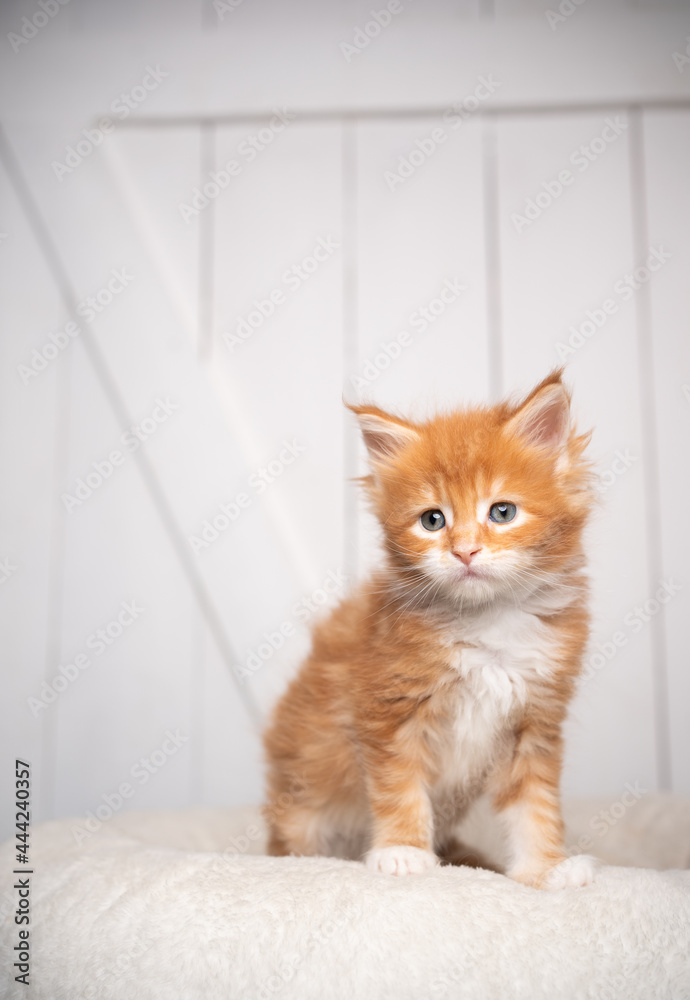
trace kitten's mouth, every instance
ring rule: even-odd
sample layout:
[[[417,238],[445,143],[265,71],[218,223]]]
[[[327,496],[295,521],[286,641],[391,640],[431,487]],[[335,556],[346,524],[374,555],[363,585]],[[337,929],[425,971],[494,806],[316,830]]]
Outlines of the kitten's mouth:
[[[452,575],[451,589],[456,599],[472,603],[490,601],[495,597],[497,590],[497,582],[493,573],[485,567],[458,567]]]
[[[483,568],[470,565],[471,566],[463,566],[458,576],[461,581],[472,580],[478,580],[485,581],[488,579],[486,571]]]

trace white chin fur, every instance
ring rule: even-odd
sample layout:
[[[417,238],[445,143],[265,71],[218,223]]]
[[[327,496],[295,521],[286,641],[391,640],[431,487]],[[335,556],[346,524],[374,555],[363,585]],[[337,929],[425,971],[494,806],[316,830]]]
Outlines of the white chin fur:
[[[484,604],[493,601],[501,592],[502,588],[494,580],[471,578],[465,580],[453,581],[452,588],[453,596],[462,603],[473,604]]]
[[[383,848],[375,848],[369,851],[366,858],[366,865],[370,870],[393,875],[418,874],[429,871],[439,863],[435,854],[412,846],[404,845],[397,845]]]

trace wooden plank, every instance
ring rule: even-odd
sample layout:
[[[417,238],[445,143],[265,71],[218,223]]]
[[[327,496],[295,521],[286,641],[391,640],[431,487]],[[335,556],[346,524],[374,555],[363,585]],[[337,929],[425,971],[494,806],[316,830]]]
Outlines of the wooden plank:
[[[489,361],[486,310],[482,128],[477,121],[453,112],[444,119],[358,126],[356,141],[357,240],[356,341],[345,383],[351,399],[375,401],[379,405],[422,419],[441,408],[486,400],[489,382]],[[360,572],[378,561],[378,528],[360,503],[358,536]],[[363,449],[359,447],[359,465],[349,475],[360,475],[366,470]],[[351,421],[349,433],[359,436]]]
[[[211,31],[208,8],[187,5],[173,17],[131,13],[116,17],[122,30],[136,23],[140,44],[123,53],[122,35],[104,28],[106,3],[82,12],[68,6],[1,70],[2,92],[11,95],[11,104],[1,108],[4,120],[44,119],[47,127],[60,131],[53,152],[57,156],[79,139],[84,122],[97,121],[120,95],[141,84],[149,61],[155,60],[169,76],[132,112],[129,121],[137,117],[205,116],[263,110],[279,105],[302,109],[444,107],[468,93],[479,75],[491,72],[505,83],[501,98],[507,105],[613,100],[636,100],[641,96],[687,99],[687,84],[671,58],[674,51],[683,51],[690,28],[688,9],[668,7],[642,10],[585,4],[559,30],[551,32],[541,9],[539,17],[473,17],[471,5],[440,2],[431,6],[402,3],[402,12],[348,63],[340,47],[371,19],[371,7],[312,4],[313,17],[294,17],[284,4],[269,5],[271,30],[267,31],[266,5],[246,2]],[[4,34],[16,30],[17,14],[9,8],[0,12]],[[73,17],[81,22],[65,39],[68,22]],[[644,82],[640,82],[639,66],[645,66]],[[64,72],[66,66],[78,67],[79,72]],[[49,77],[49,93],[40,83]],[[479,9],[488,13],[490,5],[484,2]]]
[[[485,398],[488,385],[488,364],[485,333],[485,306],[481,130],[476,123],[451,114],[446,120],[390,124],[384,127],[363,125],[358,129],[358,354],[356,370],[348,372],[351,389],[375,396],[383,406],[415,405],[432,408]],[[394,346],[401,330],[409,333],[409,343]]]
[[[134,224],[141,243],[168,297],[190,335],[192,345],[198,343],[200,277],[199,218],[183,218],[178,208],[199,176],[202,166],[201,129],[195,127],[143,130],[121,129],[110,135],[102,151],[111,178]]]
[[[14,757],[21,756],[32,764],[33,820],[44,818],[52,801],[52,772],[43,770],[42,763],[53,754],[52,729],[46,725],[45,712],[37,705],[32,712],[27,699],[40,696],[55,638],[56,582],[60,564],[60,540],[56,524],[55,477],[62,431],[61,407],[65,401],[65,359],[50,338],[51,333],[60,344],[71,339],[63,333],[66,319],[57,291],[4,169],[0,169],[0,189],[4,208],[0,249],[0,296],[3,330],[0,340],[0,461],[3,471],[3,488],[0,500],[0,627],[3,638],[3,695],[1,737],[3,757],[7,763],[0,776],[0,793],[6,803],[14,800]],[[14,812],[8,808],[0,819],[0,841],[14,830]]]
[[[156,445],[166,434],[175,436],[175,412],[168,414],[154,402],[136,423],[138,434],[120,426],[111,411],[80,343],[75,344],[69,459],[60,490],[66,534],[61,661],[73,664],[80,653],[87,661],[51,709],[58,717],[56,752],[57,778],[56,807],[61,814],[85,815],[126,781],[134,790],[123,806],[140,808],[167,802],[183,805],[188,801],[190,760],[188,742],[195,737],[190,728],[191,594],[129,449],[135,440],[154,457]],[[164,745],[166,731],[179,732],[185,740],[148,773],[137,764]]]
[[[662,578],[667,584],[665,602],[659,610],[654,597],[642,614],[658,614],[664,627],[672,790],[683,795],[690,793],[690,734],[687,723],[687,707],[690,696],[690,682],[687,666],[687,624],[690,611],[690,580],[686,569],[690,560],[690,544],[682,526],[682,507],[690,489],[690,472],[686,440],[690,419],[690,343],[687,333],[687,317],[690,310],[690,295],[687,278],[690,255],[687,238],[690,221],[690,204],[687,193],[687,178],[690,167],[690,116],[686,113],[654,114],[644,116],[644,171],[646,179],[649,242],[656,247],[662,246],[671,257],[645,285],[648,296],[653,369],[650,387],[655,409],[658,455]]]
[[[203,674],[203,691],[194,693],[200,695],[201,726],[199,731],[203,734],[203,743],[189,747],[195,764],[193,776],[195,780],[191,795],[191,802],[202,805],[224,807],[262,802],[263,798],[264,770],[259,734],[239,702],[233,682],[208,631],[202,625],[200,650],[205,666]]]
[[[165,608],[172,621],[169,640],[161,643],[155,633],[142,629],[143,658],[151,684],[157,683],[158,655],[169,661],[168,676],[175,678],[171,690],[183,709],[169,713],[183,720],[191,666],[188,635],[190,624],[187,586],[204,588],[202,570],[195,566],[189,538],[214,506],[209,499],[228,500],[240,462],[233,459],[234,445],[223,428],[222,416],[209,391],[209,384],[196,365],[195,343],[128,213],[128,205],[99,160],[92,160],[58,196],[31,176],[77,301],[99,292],[114,269],[126,268],[133,278],[90,323],[85,316],[81,339],[91,336],[91,369],[97,363],[98,385],[88,393],[95,414],[89,424],[88,409],[72,416],[78,443],[72,472],[75,482],[92,461],[102,461],[129,426],[150,418],[160,399],[177,407],[164,430],[158,430],[121,470],[104,486],[131,488],[133,508],[146,522],[154,499],[158,529],[147,532],[148,546],[134,528],[118,553],[108,547],[108,527],[121,516],[119,507],[111,506],[95,531],[111,559],[116,559],[124,584],[143,553],[166,571],[181,560],[187,583],[178,591],[180,577],[172,571],[159,583],[157,609]],[[119,748],[87,777],[78,780],[71,764],[77,742],[66,735],[58,763],[65,776],[60,789],[62,810],[82,809],[121,777],[121,766],[130,766],[144,751],[150,728],[142,726],[119,737]],[[64,655],[77,649],[115,602],[115,611],[124,597],[114,572],[93,589],[93,598],[101,602],[86,616],[65,617]],[[66,606],[85,584],[77,581],[79,564],[89,562],[83,546],[88,533],[74,543],[74,589],[65,595]],[[129,673],[124,689],[134,700],[149,683]],[[213,603],[212,588],[207,586],[203,598],[212,607],[219,632],[227,646],[227,629]],[[86,674],[75,691],[76,701],[86,699]],[[43,162],[33,151],[26,157],[30,172]],[[98,496],[89,502],[86,518],[95,518]],[[107,245],[97,238],[102,226],[110,233]],[[98,203],[104,208],[97,219],[88,206]],[[79,374],[85,388],[90,383],[86,366]],[[140,492],[142,471],[146,474],[147,492]],[[29,148],[36,139],[35,134],[23,134]],[[226,454],[228,463],[218,462],[217,455]],[[190,788],[187,778],[177,787]],[[218,442],[219,427],[222,431],[222,447]]]
[[[309,28],[285,14],[278,46],[268,42],[261,8],[246,3],[220,32],[196,31],[197,5],[185,7],[185,47],[179,47],[179,27],[161,35],[157,18],[138,27],[149,40],[123,60],[120,35],[104,36],[106,9],[89,11],[78,41],[65,40],[71,7],[0,72],[12,99],[12,134],[80,299],[96,293],[117,269],[128,268],[136,277],[89,329],[95,335],[110,383],[120,395],[128,422],[146,418],[160,393],[170,393],[180,409],[148,445],[149,460],[184,542],[282,451],[284,434],[308,436],[308,449],[198,558],[196,566],[241,662],[319,588],[328,573],[343,570],[351,536],[340,529],[347,514],[340,483],[349,472],[340,406],[342,339],[342,266],[319,269],[275,318],[273,347],[259,350],[266,323],[243,348],[245,360],[198,365],[197,307],[208,303],[209,285],[199,294],[196,226],[213,218],[218,245],[216,349],[227,319],[237,318],[290,267],[309,255],[322,226],[341,234],[341,127],[293,123],[198,220],[182,223],[178,201],[197,184],[201,149],[189,130],[155,136],[125,131],[136,116],[210,114],[280,107],[390,107],[396,114],[424,104],[443,107],[472,93],[479,76],[494,74],[503,106],[544,100],[544,79],[550,80],[548,101],[639,98],[639,65],[645,64],[644,97],[683,97],[687,88],[671,57],[689,32],[686,12],[601,17],[584,9],[552,37],[545,25],[506,18],[474,24],[472,11],[439,1],[432,16],[412,6],[348,63],[339,45],[369,11],[360,6],[315,5]],[[425,120],[361,127],[356,150],[360,234],[350,264],[361,254],[358,359],[363,365],[384,338],[432,295],[425,283],[449,260],[482,270],[481,143],[476,121],[468,123],[387,199],[382,177],[435,123]],[[536,361],[550,362],[570,325],[581,325],[630,266],[628,189],[618,141],[570,192],[519,243],[504,235],[506,386],[529,384]],[[155,598],[159,581],[143,554],[168,573],[159,590],[177,623],[168,641],[128,632],[111,652],[116,666],[125,655],[145,671],[147,694],[167,676],[148,666],[147,649],[172,655],[176,690],[194,688],[190,664],[195,619],[170,544],[134,466],[125,467],[87,502],[81,528],[70,518],[64,642],[48,666],[72,654],[135,575]],[[592,791],[590,772],[597,773],[600,791],[618,790],[620,777],[647,779],[650,756],[648,640],[644,629],[592,680],[583,717],[589,734],[568,774],[572,790]],[[613,467],[619,451],[639,456],[639,411],[627,391],[610,392],[608,372],[615,370],[622,387],[636,384],[640,366],[629,347],[633,304],[621,302],[618,313],[580,349],[571,366],[585,421],[598,422],[602,465]],[[629,522],[640,528],[643,464],[638,457],[603,496],[610,512],[592,542],[597,569],[598,640],[605,644],[630,610],[649,596],[641,573],[646,553],[629,547]],[[112,772],[93,767],[81,792],[76,760],[82,715],[115,689],[99,679],[86,699],[89,672],[79,680],[83,712],[66,692],[50,719],[60,719],[60,809],[81,809],[146,748],[147,720],[138,719],[133,742],[122,739]],[[584,117],[549,128],[501,128],[501,211],[511,209],[504,195],[529,196],[576,144],[593,136]],[[484,397],[491,373],[476,344],[460,357],[454,328],[442,337],[453,363],[420,356],[414,372],[404,359],[383,399],[451,398],[457,367],[470,356],[460,380],[481,370],[481,385],[462,386],[461,396]],[[154,51],[168,77],[74,172],[58,182],[50,163],[146,71],[142,51]],[[70,411],[74,439],[69,473],[75,480],[122,431],[122,420],[110,418],[77,347],[74,353],[78,398]],[[268,707],[297,661],[306,640],[303,629],[265,662],[249,686]],[[115,187],[103,155],[111,151],[132,167],[133,186],[151,219],[148,241],[126,190]],[[37,455],[53,455],[38,439],[57,407],[51,372],[45,372],[45,400],[25,417]],[[193,785],[195,771],[181,754],[151,790],[152,803]],[[211,681],[208,698],[188,717],[164,697],[154,717],[158,726],[178,716],[191,725],[215,717]],[[485,289],[479,278],[466,319],[486,344]],[[680,599],[668,608],[668,644],[677,665],[682,622]],[[672,453],[660,455],[664,496],[678,491]],[[681,724],[673,714],[673,754],[677,772],[688,755]],[[43,527],[30,561],[36,575],[48,541],[45,506],[36,515]],[[42,627],[20,641],[18,655],[35,663]],[[219,137],[219,156],[257,128],[249,124]],[[660,192],[655,218],[671,232],[672,201]],[[237,689],[228,687],[219,703],[244,718]],[[142,520],[143,530],[118,523],[130,500]],[[685,689],[674,664],[670,674],[673,713]],[[55,497],[43,468],[28,492]],[[658,414],[670,443],[677,412]],[[17,463],[25,445],[11,438],[8,468]],[[57,311],[35,323],[41,332],[64,320]],[[112,589],[101,580],[98,559],[113,567]],[[662,189],[666,182],[659,156],[649,163]],[[564,233],[572,243],[555,267],[553,246],[563,247]],[[125,690],[137,699],[139,678],[130,671]],[[13,494],[15,517],[34,508]],[[664,541],[664,566],[675,566],[675,554]],[[662,305],[653,300],[665,328],[674,328]],[[608,748],[609,733],[624,731],[620,746]],[[30,263],[15,284],[42,271]],[[209,788],[222,789],[221,770],[212,773]],[[629,743],[643,711],[637,750]],[[13,415],[27,409],[9,393]],[[246,581],[261,580],[261,600]],[[625,520],[615,516],[622,501],[629,505]],[[106,719],[107,739],[121,739]],[[396,267],[376,258],[389,251]],[[122,551],[107,537],[113,526]],[[10,32],[12,11],[0,15]],[[419,245],[411,250],[410,221]]]
[[[216,170],[230,170],[231,181],[215,200],[216,296],[213,374],[221,402],[241,412],[248,429],[252,457],[241,479],[253,506],[243,517],[243,535],[247,544],[237,569],[251,581],[239,598],[245,602],[235,625],[243,661],[264,641],[263,636],[285,624],[291,639],[271,657],[271,670],[261,669],[248,682],[265,708],[271,703],[297,661],[301,625],[294,615],[294,605],[323,585],[329,573],[339,570],[342,539],[342,445],[344,413],[341,400],[341,331],[343,244],[341,212],[341,133],[337,127],[304,128],[298,121],[276,117],[272,130],[220,129],[217,137]],[[219,572],[215,579],[227,607],[238,601],[237,578]]]
[[[568,794],[614,794],[627,780],[638,779],[649,789],[656,785],[655,732],[650,635],[643,629],[637,635],[625,618],[647,593],[644,480],[651,471],[643,466],[633,292],[626,292],[624,277],[633,267],[627,134],[622,115],[613,115],[614,126],[606,126],[606,117],[587,115],[503,123],[499,129],[504,375],[506,390],[526,390],[555,365],[565,361],[579,427],[595,429],[590,452],[602,477],[598,483],[602,504],[588,533],[587,554],[592,576],[593,639],[588,660],[594,666],[571,710],[564,787]],[[624,636],[620,648],[612,642],[615,634]],[[610,660],[600,650],[613,651]],[[605,313],[606,302],[616,311]]]
[[[550,3],[543,0],[493,0],[496,20],[524,18],[532,18],[539,27],[543,26],[547,29],[544,33],[545,40],[558,32],[565,32],[579,22],[586,22],[589,32],[593,31],[603,15],[612,11],[620,17],[631,13],[631,3],[627,0],[611,0],[604,12],[600,6],[588,6],[583,3],[563,3],[559,0]]]

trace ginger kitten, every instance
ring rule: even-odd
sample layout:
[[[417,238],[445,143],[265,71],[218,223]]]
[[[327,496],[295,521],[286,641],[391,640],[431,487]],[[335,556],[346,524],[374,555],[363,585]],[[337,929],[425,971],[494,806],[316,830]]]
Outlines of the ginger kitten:
[[[369,405],[353,406],[370,457],[371,473],[363,482],[384,534],[386,564],[314,629],[312,651],[276,708],[267,734],[269,854],[362,856],[370,869],[392,874],[421,873],[457,851],[453,829],[471,802],[486,791],[506,823],[511,859],[508,876],[540,889],[589,884],[594,876],[595,860],[585,856],[566,859],[559,796],[563,722],[575,685],[588,632],[582,530],[592,504],[589,467],[582,457],[589,436],[577,436],[569,421],[569,396],[558,369],[542,381],[523,402],[462,410],[415,424]]]

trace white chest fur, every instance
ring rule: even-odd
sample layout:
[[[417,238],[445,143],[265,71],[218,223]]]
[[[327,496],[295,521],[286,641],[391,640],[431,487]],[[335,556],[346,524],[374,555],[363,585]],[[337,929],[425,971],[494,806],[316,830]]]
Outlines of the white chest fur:
[[[529,697],[530,684],[549,676],[553,668],[557,649],[553,631],[536,616],[516,608],[477,612],[440,629],[439,639],[449,665],[458,675],[458,683],[452,686],[453,705],[448,726],[439,743],[439,776],[435,787],[438,794],[463,794],[481,783],[499,755],[506,750],[515,717]]]
[[[506,715],[514,705],[525,701],[527,683],[539,677],[547,677],[552,671],[557,650],[557,644],[552,629],[535,615],[517,608],[506,608],[495,611],[487,611],[467,618],[441,633],[441,644],[448,648],[448,663],[466,681],[469,691],[483,703],[487,701],[496,704],[497,709]]]

